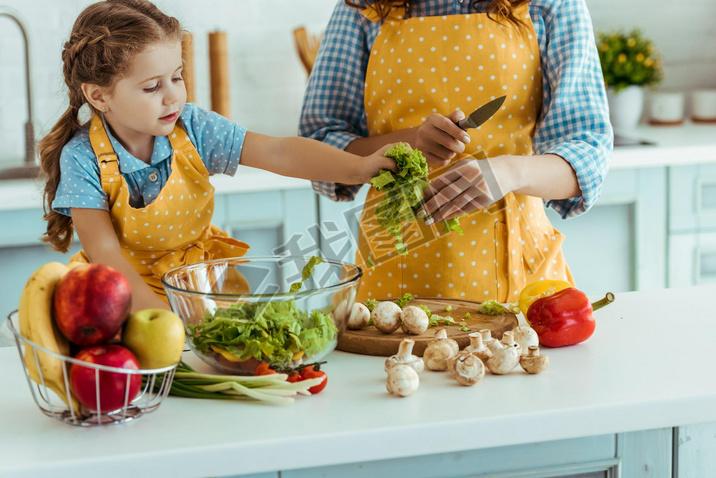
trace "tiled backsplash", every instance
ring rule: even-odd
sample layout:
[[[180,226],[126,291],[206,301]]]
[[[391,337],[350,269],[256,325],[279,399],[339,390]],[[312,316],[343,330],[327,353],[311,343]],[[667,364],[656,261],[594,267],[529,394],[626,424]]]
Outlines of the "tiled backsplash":
[[[304,24],[310,32],[319,33],[328,21],[336,0],[163,0],[155,2],[167,12],[178,17],[195,38],[196,103],[206,108],[210,103],[207,45],[207,32],[218,29],[228,31],[229,38],[232,117],[250,130],[273,135],[295,135],[306,77],[297,56],[291,30]],[[709,46],[716,44],[716,3],[712,0],[695,0],[675,6],[673,0],[587,0],[596,30],[641,27],[663,53],[666,72],[663,88],[685,91],[702,87],[716,87],[716,51]],[[0,5],[8,6],[22,17],[28,28],[31,42],[34,123],[38,137],[46,132],[65,109],[65,93],[61,74],[60,51],[75,17],[90,0],[0,0]],[[19,164],[23,155],[26,114],[22,44],[19,31],[10,20],[0,17],[0,160],[0,166]]]

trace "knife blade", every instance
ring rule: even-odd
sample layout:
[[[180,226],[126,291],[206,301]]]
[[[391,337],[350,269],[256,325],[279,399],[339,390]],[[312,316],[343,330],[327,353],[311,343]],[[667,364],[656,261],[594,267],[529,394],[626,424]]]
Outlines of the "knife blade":
[[[468,116],[458,122],[457,124],[461,129],[466,130],[470,128],[477,128],[493,116],[499,109],[505,101],[506,96],[502,96],[491,101],[481,106]]]

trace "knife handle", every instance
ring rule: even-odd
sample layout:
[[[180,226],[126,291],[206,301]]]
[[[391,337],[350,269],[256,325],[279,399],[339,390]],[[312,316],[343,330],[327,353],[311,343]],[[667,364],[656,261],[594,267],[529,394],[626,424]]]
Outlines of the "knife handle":
[[[466,116],[466,117],[461,120],[458,121],[457,124],[460,128],[466,131],[466,130],[470,128],[469,121],[469,117]]]

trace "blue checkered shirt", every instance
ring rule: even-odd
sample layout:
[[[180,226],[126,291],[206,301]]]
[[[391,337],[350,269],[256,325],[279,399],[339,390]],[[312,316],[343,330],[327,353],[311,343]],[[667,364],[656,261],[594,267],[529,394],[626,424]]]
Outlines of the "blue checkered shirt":
[[[568,161],[576,173],[582,196],[563,200],[549,200],[546,205],[553,208],[564,218],[576,216],[588,210],[599,198],[611,157],[613,134],[609,119],[605,90],[590,17],[584,0],[532,0],[529,5],[529,12],[537,34],[543,73],[543,101],[534,136],[533,149],[535,154],[556,154]],[[299,128],[299,135],[313,138],[343,149],[356,138],[368,136],[364,99],[365,73],[371,49],[381,25],[367,20],[358,9],[349,7],[339,0],[324,34],[320,49],[307,86]],[[464,14],[475,11],[470,0],[417,0],[412,2],[412,16],[426,16]],[[314,190],[335,201],[350,201],[361,187],[313,181]],[[478,9],[486,10],[488,2],[480,2]]]

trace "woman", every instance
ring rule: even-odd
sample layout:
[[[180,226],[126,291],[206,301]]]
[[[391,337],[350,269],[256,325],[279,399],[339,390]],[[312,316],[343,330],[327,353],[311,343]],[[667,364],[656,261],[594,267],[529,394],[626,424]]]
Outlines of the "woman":
[[[356,263],[363,266],[376,263],[363,278],[362,297],[396,297],[405,292],[427,296],[513,301],[525,284],[542,279],[573,280],[560,248],[564,237],[549,224],[542,201],[566,218],[586,212],[598,199],[611,155],[613,135],[609,123],[605,92],[589,14],[583,0],[494,0],[490,2],[449,0],[419,0],[411,2],[375,1],[365,9],[349,0],[338,4],[326,30],[307,88],[299,133],[364,156],[387,144],[402,140],[423,151],[431,167],[432,186],[426,191],[426,221],[404,231],[409,251],[403,257],[389,251],[390,238],[377,232],[374,208],[380,197],[371,189],[363,210]],[[505,94],[506,100],[494,116],[480,127],[464,131],[454,124],[481,105]],[[316,181],[314,189],[334,200],[351,200],[359,188]],[[465,234],[443,233],[438,221],[466,213],[459,221]],[[461,161],[441,177],[441,167]]]

